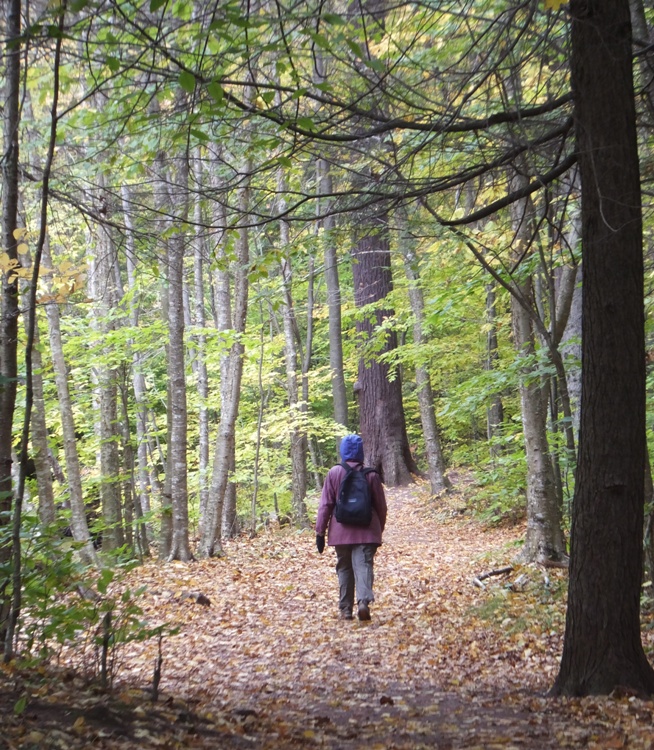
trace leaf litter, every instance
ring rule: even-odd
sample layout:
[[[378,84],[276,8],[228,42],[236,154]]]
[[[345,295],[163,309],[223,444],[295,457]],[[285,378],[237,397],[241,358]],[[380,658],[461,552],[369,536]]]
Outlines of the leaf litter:
[[[178,634],[165,637],[158,702],[148,700],[158,645],[154,641],[127,644],[121,652],[113,692],[95,691],[65,664],[36,676],[6,666],[0,674],[0,707],[5,709],[0,747],[26,748],[307,748],[413,750],[424,748],[653,748],[654,704],[629,694],[573,699],[546,697],[558,671],[564,625],[566,571],[516,565],[514,559],[525,527],[489,528],[459,511],[460,497],[429,500],[420,486],[388,490],[389,523],[375,562],[375,599],[370,623],[339,621],[334,554],[329,548],[318,556],[312,532],[270,527],[254,539],[242,537],[225,543],[226,557],[187,564],[150,562],[132,571],[122,585],[148,586],[140,603],[151,626],[166,623],[179,626]],[[510,566],[513,570],[485,578],[483,589],[473,583],[476,576]],[[654,650],[654,631],[644,628],[644,645],[650,657]],[[13,716],[15,702],[27,695],[26,709]]]

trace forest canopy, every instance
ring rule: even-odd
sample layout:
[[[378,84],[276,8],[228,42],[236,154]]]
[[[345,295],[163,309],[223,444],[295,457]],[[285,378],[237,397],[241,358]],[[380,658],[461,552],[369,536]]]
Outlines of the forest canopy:
[[[324,475],[337,459],[337,438],[351,431],[363,434],[367,462],[390,487],[423,481],[434,504],[462,474],[470,478],[470,508],[492,524],[526,520],[523,561],[576,568],[570,537],[577,509],[617,508],[636,521],[628,528],[630,644],[636,642],[642,567],[654,568],[653,511],[645,428],[653,407],[644,360],[652,330],[649,320],[650,155],[653,65],[651,11],[638,2],[513,0],[397,2],[206,0],[64,0],[54,3],[6,0],[3,27],[2,312],[0,394],[1,631],[11,655],[21,604],[22,535],[27,528],[72,538],[76,553],[91,568],[155,554],[166,561],[221,556],[223,539],[279,521],[309,528]],[[653,686],[640,648],[640,687]],[[628,206],[609,220],[602,212],[622,199]],[[595,488],[585,483],[600,466],[608,472]],[[606,412],[596,413],[592,393],[601,393]],[[611,49],[610,66],[597,49]],[[607,71],[593,82],[593,65]]]

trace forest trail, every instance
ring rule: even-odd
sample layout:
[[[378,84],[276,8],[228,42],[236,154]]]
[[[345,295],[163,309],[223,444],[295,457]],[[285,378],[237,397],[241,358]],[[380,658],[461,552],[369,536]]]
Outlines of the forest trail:
[[[524,568],[529,581],[521,592],[506,592],[507,579],[488,579],[485,591],[472,585],[473,576],[511,562],[522,528],[489,529],[456,510],[465,500],[456,496],[447,504],[433,505],[412,486],[388,491],[389,518],[383,544],[376,557],[375,601],[370,624],[337,620],[337,582],[332,549],[318,556],[312,532],[268,531],[254,540],[243,539],[228,543],[226,559],[165,566],[151,565],[150,606],[169,616],[175,603],[181,632],[165,641],[161,692],[183,698],[196,711],[209,715],[222,736],[221,747],[289,748],[374,748],[381,749],[528,747],[624,747],[651,747],[652,705],[631,701],[625,716],[623,703],[608,700],[564,701],[544,697],[557,672],[563,626],[563,600],[554,605],[557,621],[543,624],[536,615],[539,603],[551,598],[566,572],[550,571],[548,588],[541,569]],[[143,685],[151,678],[154,650],[133,661],[130,675]],[[189,590],[207,595],[212,606],[202,606],[182,596]],[[474,613],[482,604],[492,611],[498,601],[495,621],[481,620]],[[141,583],[148,571],[136,571]]]
[[[121,651],[114,700],[75,696],[70,685],[32,707],[18,723],[32,719],[38,730],[22,729],[22,736],[65,737],[64,744],[8,742],[7,748],[57,747],[144,748],[291,748],[418,750],[422,748],[652,748],[653,704],[628,696],[593,699],[551,699],[544,696],[556,676],[562,640],[564,570],[547,573],[529,565],[513,571],[510,576],[485,579],[485,590],[471,584],[474,576],[512,562],[523,528],[489,529],[459,511],[465,501],[461,495],[431,504],[417,486],[388,491],[389,523],[376,560],[375,602],[370,623],[338,621],[335,555],[329,548],[320,557],[311,531],[269,529],[253,540],[244,537],[227,543],[225,558],[186,564],[147,563],[128,574],[130,587],[148,586],[141,602],[149,621],[179,624],[179,633],[165,638],[159,701],[154,705],[144,698],[157,652],[154,641],[131,644]],[[522,574],[527,582],[514,593],[506,586]],[[196,602],[188,593],[201,593],[211,601],[208,607]]]

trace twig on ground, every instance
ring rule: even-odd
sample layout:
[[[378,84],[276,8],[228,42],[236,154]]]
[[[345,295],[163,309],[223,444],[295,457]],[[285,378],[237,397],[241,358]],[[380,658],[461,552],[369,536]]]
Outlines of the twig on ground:
[[[472,584],[482,589],[485,589],[485,585],[481,582],[488,578],[495,576],[504,575],[509,573],[513,571],[513,566],[507,566],[502,568],[496,569],[480,574],[472,579]]]

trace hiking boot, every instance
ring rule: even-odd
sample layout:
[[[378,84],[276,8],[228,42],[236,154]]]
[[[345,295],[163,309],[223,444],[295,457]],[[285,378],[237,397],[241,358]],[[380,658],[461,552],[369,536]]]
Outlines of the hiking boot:
[[[358,619],[361,621],[370,621],[371,617],[369,607],[366,601],[363,600],[358,603]]]
[[[339,619],[342,620],[353,620],[353,616],[351,612],[341,611],[339,615]]]

